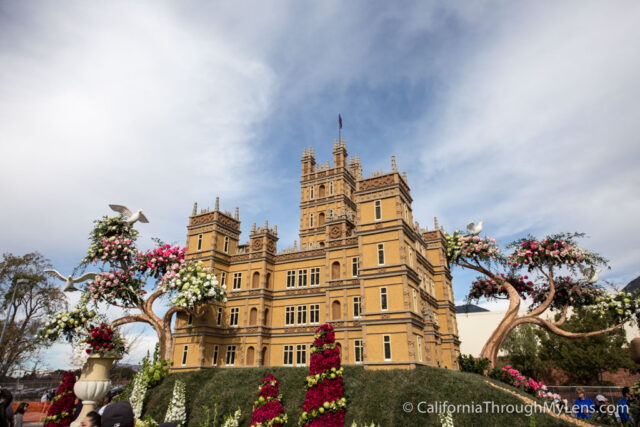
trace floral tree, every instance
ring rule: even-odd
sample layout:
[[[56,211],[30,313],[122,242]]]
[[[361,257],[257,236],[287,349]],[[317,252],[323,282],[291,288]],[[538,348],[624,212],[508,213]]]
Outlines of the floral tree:
[[[56,394],[52,401],[52,403],[47,412],[47,416],[43,419],[44,427],[64,427],[70,425],[75,411],[75,401],[76,397],[73,390],[76,380],[75,374],[71,371],[69,371],[64,376],[56,392]]]
[[[511,330],[522,324],[535,324],[554,334],[568,338],[582,338],[610,332],[630,321],[638,322],[640,318],[640,295],[620,292],[615,295],[607,292],[597,284],[597,267],[607,267],[606,260],[597,254],[579,247],[577,241],[585,235],[578,233],[563,233],[548,236],[541,240],[530,236],[514,242],[506,247],[510,251],[507,256],[501,252],[493,238],[462,234],[457,230],[452,234],[446,234],[448,260],[450,264],[476,271],[483,275],[473,282],[468,297],[472,300],[483,298],[508,300],[509,307],[499,325],[492,333],[482,349],[480,358],[488,358],[494,367],[498,351]],[[573,307],[584,307],[607,319],[610,326],[601,330],[579,333],[566,331],[561,328],[567,317],[568,310]],[[519,315],[520,303],[528,298],[531,302],[530,309],[525,315]],[[557,314],[555,322],[546,316],[550,311]]]
[[[306,386],[307,390],[302,414],[298,424],[305,426],[344,426],[344,418],[347,402],[343,390],[343,369],[340,365],[340,351],[335,342],[335,334],[332,326],[328,324],[323,324],[316,331],[311,349],[311,355],[309,373],[306,379]]]
[[[251,422],[251,426],[265,427],[270,426],[280,426],[286,424],[288,416],[283,412],[285,411],[281,402],[282,396],[279,392],[279,381],[271,373],[263,380],[259,390],[259,398],[254,404]]]
[[[97,307],[100,302],[127,310],[138,311],[114,320],[109,326],[114,327],[139,321],[148,324],[156,331],[159,341],[159,353],[162,358],[170,360],[172,345],[171,326],[172,316],[179,312],[187,312],[197,317],[205,315],[207,302],[226,300],[224,293],[225,286],[220,287],[214,275],[206,271],[200,262],[194,263],[185,261],[185,249],[161,243],[153,249],[145,251],[140,250],[135,246],[139,231],[121,217],[106,216],[96,222],[90,236],[90,244],[86,257],[82,260],[81,269],[85,269],[89,266],[98,267],[102,271],[92,280],[84,283],[82,296],[79,305],[70,312],[58,313],[55,325],[50,334],[44,333],[54,340],[57,333],[67,333],[81,328],[83,319],[90,320],[98,315],[89,306]],[[171,306],[162,317],[155,314],[152,306],[162,297],[169,297]]]

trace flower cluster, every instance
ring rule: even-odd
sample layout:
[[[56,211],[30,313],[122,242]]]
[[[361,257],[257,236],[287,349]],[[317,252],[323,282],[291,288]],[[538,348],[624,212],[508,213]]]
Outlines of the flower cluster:
[[[224,417],[223,423],[221,427],[239,427],[239,421],[241,414],[241,410],[242,409],[238,408],[233,415],[228,415]]]
[[[307,391],[301,417],[298,423],[300,425],[320,426],[327,425],[344,425],[344,416],[346,408],[346,398],[344,397],[342,371],[340,367],[340,352],[335,343],[335,334],[331,325],[323,324],[316,331],[311,349],[311,356],[309,374],[307,378]]]
[[[76,381],[76,376],[72,371],[68,371],[64,376],[56,392],[56,396],[53,398],[52,403],[47,412],[47,416],[43,419],[44,427],[62,427],[69,426],[72,420],[72,417],[75,411],[75,401],[76,397],[72,391]]]
[[[178,246],[171,247],[168,243],[157,247],[153,250],[149,250],[145,253],[139,252],[136,258],[138,265],[138,270],[142,272],[150,272],[150,275],[155,278],[160,278],[164,281],[171,279],[176,275],[178,270],[182,267],[185,261],[185,249]]]
[[[146,393],[147,389],[147,385],[144,379],[144,375],[143,371],[139,371],[134,377],[133,382],[133,387],[129,399],[131,405],[134,413],[135,418],[140,418],[142,412],[144,400]]]
[[[171,422],[175,424],[179,427],[185,425],[187,421],[185,404],[186,396],[186,392],[185,383],[179,380],[175,381],[172,397],[165,416],[165,422]]]
[[[165,291],[175,290],[179,292],[172,298],[172,302],[175,306],[192,309],[206,299],[221,300],[226,302],[226,298],[224,295],[225,285],[219,287],[215,275],[205,272],[201,262],[189,263],[180,269],[176,277],[160,284],[159,288]]]
[[[540,382],[535,381],[533,378],[524,376],[516,369],[514,369],[511,365],[507,365],[501,368],[495,368],[490,374],[490,376],[503,382],[509,384],[535,396],[538,395],[538,390],[546,390],[546,387]]]
[[[152,358],[150,358],[149,353],[143,358],[141,371],[145,382],[149,388],[153,387],[158,384],[168,375],[169,371],[170,360],[160,357],[158,350],[159,345],[157,343]]]
[[[100,356],[115,355],[119,356],[124,352],[125,348],[123,340],[110,328],[105,323],[101,323],[100,325],[88,330],[89,335],[84,340],[88,347],[85,352],[88,354],[99,354]]]
[[[284,425],[287,421],[288,417],[284,412],[283,406],[281,402],[282,397],[279,393],[279,382],[273,375],[269,374],[263,381],[259,389],[259,396],[258,400],[254,402],[252,418],[250,425],[259,427]]]
[[[536,265],[559,266],[565,266],[572,267],[581,264],[593,265],[594,261],[590,253],[580,248],[572,242],[567,239],[551,237],[547,237],[541,241],[531,238],[525,238],[513,244],[514,252],[508,258],[508,264],[517,267],[526,266],[531,272]]]
[[[507,289],[504,285],[489,277],[478,277],[472,284],[468,297],[474,301],[483,297],[490,298],[504,297],[508,295]],[[534,284],[527,275],[516,276],[512,274],[506,274],[502,273],[501,278],[513,286],[520,296],[524,299],[532,293]]]
[[[122,221],[121,217],[111,217],[105,216],[101,220],[95,221],[96,225],[92,231],[90,236],[91,244],[87,252],[87,256],[83,259],[83,263],[100,262],[110,262],[123,259],[130,259],[135,253],[135,249],[132,248],[133,242],[137,239],[138,231],[133,228],[133,224]]]
[[[84,305],[80,305],[67,312],[57,312],[52,317],[43,327],[40,332],[40,337],[49,341],[55,341],[63,335],[69,342],[81,331],[85,328],[86,324],[98,316],[95,311],[91,311]]]
[[[555,292],[553,300],[550,307],[552,309],[560,309],[567,305],[570,306],[585,306],[592,305],[603,292],[600,288],[592,284],[577,282],[570,276],[559,276],[553,280]],[[533,301],[532,309],[544,302],[549,294],[550,288],[548,282],[545,285],[537,287],[532,293]]]
[[[603,316],[610,316],[612,323],[617,324],[625,322],[633,318],[634,314],[636,315],[635,320],[640,325],[640,292],[631,293],[622,291],[616,294],[604,293],[597,297],[594,305],[589,309]]]
[[[465,257],[476,258],[482,260],[496,259],[499,254],[499,250],[496,244],[496,240],[492,238],[467,235],[463,235],[459,230],[455,230],[452,235],[446,234],[447,250],[447,257],[450,262],[455,262],[461,257]]]
[[[142,289],[143,282],[131,276],[128,271],[118,269],[113,272],[103,272],[92,281],[87,282],[87,289],[92,301],[95,303],[102,301],[108,302],[117,299],[124,301],[128,304],[135,304],[137,295],[143,295],[147,292]]]

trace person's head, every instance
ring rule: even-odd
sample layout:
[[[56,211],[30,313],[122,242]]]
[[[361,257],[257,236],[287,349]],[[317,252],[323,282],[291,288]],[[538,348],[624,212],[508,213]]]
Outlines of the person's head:
[[[628,400],[630,397],[630,388],[628,387],[623,387],[621,392],[623,397],[627,398]]]
[[[101,427],[101,417],[97,412],[93,411],[90,411],[86,416],[80,423],[80,427]]]
[[[583,388],[577,388],[576,392],[578,396],[579,399],[583,400],[585,397],[585,393]]]
[[[16,409],[15,413],[17,414],[21,413],[23,414],[27,411],[29,404],[26,402],[21,402]]]
[[[601,394],[598,394],[596,397],[596,403],[600,405],[605,404],[607,400],[605,396]]]
[[[133,427],[134,423],[134,415],[133,410],[129,402],[123,401],[112,403],[106,406],[101,418],[101,427]]]

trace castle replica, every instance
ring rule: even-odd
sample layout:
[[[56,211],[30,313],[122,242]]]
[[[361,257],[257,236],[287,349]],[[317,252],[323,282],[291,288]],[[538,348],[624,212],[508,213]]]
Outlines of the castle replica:
[[[194,208],[187,227],[187,259],[202,261],[227,288],[228,302],[210,306],[203,317],[178,314],[174,332],[173,370],[190,370],[217,367],[279,366],[306,366],[309,362],[309,351],[316,328],[326,321],[334,326],[343,364],[362,365],[369,369],[414,368],[420,364],[456,369],[459,343],[450,273],[446,259],[444,234],[435,221],[435,230],[429,232],[413,222],[412,201],[406,175],[398,173],[394,156],[391,173],[375,173],[363,179],[359,157],[348,160],[345,142],[334,142],[333,167],[316,163],[313,149],[303,151],[302,162],[299,245],[277,252],[277,227],[252,227],[248,243],[240,244],[240,224],[238,207],[234,213],[220,211],[218,198],[213,211]]]

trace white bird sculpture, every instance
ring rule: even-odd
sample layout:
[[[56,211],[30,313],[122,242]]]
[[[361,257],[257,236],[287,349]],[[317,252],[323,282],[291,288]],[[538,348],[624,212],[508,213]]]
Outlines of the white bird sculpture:
[[[73,278],[71,274],[67,277],[64,277],[62,274],[55,270],[51,269],[48,269],[43,271],[49,274],[58,278],[62,281],[66,282],[66,286],[64,290],[66,292],[71,292],[79,290],[73,285],[76,283],[81,283],[94,278],[99,275],[96,273],[87,273],[77,278]]]
[[[142,223],[149,223],[148,219],[146,218],[141,209],[134,213],[125,206],[120,205],[110,204],[109,207],[114,211],[119,212],[122,216],[127,218],[125,222],[132,224],[138,221]]]
[[[588,268],[583,276],[582,280],[588,283],[594,283],[598,281],[600,272],[602,272],[602,268],[598,268],[595,272],[592,268]]]
[[[473,236],[477,235],[482,231],[483,221],[481,221],[477,224],[476,224],[472,222],[467,225],[467,229],[469,230],[471,235]]]

